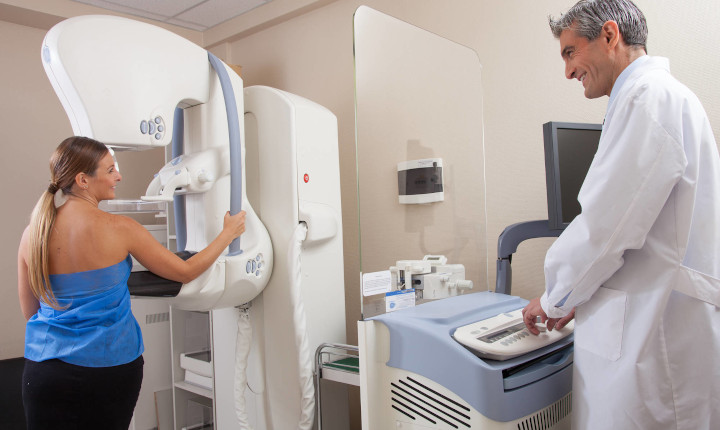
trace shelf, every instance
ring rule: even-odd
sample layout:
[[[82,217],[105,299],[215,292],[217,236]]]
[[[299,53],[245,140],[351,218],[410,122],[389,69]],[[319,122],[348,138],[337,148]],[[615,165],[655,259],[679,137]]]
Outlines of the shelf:
[[[358,386],[360,385],[359,366],[358,347],[351,345],[324,343],[317,348],[315,356],[315,371],[318,378]]]
[[[212,390],[182,381],[179,381],[174,384],[176,388],[179,388],[192,393],[211,399],[213,399],[213,394]]]
[[[355,356],[356,357],[346,357],[339,360],[323,363],[321,370],[321,378],[345,384],[360,386],[359,371],[359,358]]]
[[[167,213],[167,203],[165,202],[134,200],[102,200],[99,205],[99,209],[112,213]]]

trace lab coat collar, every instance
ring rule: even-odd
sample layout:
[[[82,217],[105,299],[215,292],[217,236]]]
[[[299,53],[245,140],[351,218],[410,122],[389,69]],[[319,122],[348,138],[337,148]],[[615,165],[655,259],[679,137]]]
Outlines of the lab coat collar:
[[[612,89],[608,104],[607,111],[608,113],[612,108],[613,104],[628,79],[640,69],[646,70],[649,68],[660,68],[669,72],[669,60],[664,57],[660,57],[644,55],[633,61],[629,66],[624,69],[618,77]]]
[[[630,75],[650,58],[648,55],[644,55],[634,60],[629,66],[628,66],[623,70],[616,80],[612,88],[608,104],[608,109],[610,105],[611,106],[617,95],[620,91],[627,79]]]

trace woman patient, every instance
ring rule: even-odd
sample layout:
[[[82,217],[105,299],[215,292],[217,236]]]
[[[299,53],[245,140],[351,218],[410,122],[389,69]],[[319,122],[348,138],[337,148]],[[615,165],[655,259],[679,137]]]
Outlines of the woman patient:
[[[245,231],[245,213],[225,214],[223,230],[207,247],[187,260],[183,260],[157,242],[143,226],[128,217],[106,213],[98,208],[99,201],[115,198],[115,188],[121,177],[111,153],[104,144],[86,137],[71,137],[61,143],[50,159],[51,183],[35,205],[30,223],[23,233],[18,252],[18,287],[21,309],[27,321],[24,355],[26,359],[23,377],[23,400],[28,429],[127,429],[138,397],[142,379],[144,346],[140,329],[131,312],[127,282],[132,266],[131,255],[149,270],[160,276],[184,283],[193,280],[211,266],[231,242]]]

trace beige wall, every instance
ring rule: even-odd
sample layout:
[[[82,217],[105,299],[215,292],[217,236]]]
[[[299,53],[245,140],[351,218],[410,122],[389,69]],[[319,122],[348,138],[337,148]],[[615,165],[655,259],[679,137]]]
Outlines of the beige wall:
[[[40,59],[40,48],[45,32],[37,29],[0,21],[0,50],[3,60],[0,69],[0,92],[3,100],[0,104],[0,141],[2,145],[2,155],[0,159],[0,173],[4,187],[4,205],[0,226],[2,237],[0,244],[0,320],[0,359],[22,356],[24,341],[24,319],[20,311],[17,293],[17,247],[24,228],[28,223],[30,213],[37,199],[49,183],[48,162],[51,152],[61,139],[70,135],[72,130],[59,101],[44,73]]]
[[[475,49],[483,66],[483,75],[489,255],[495,257],[495,240],[504,227],[514,222],[546,218],[546,208],[541,124],[550,120],[602,122],[607,99],[585,101],[579,82],[564,80],[558,45],[547,30],[546,15],[557,15],[572,4],[572,0],[550,0],[539,2],[524,0],[390,0],[338,0],[323,7],[227,44],[215,45],[211,49],[230,63],[241,64],[246,85],[265,84],[301,95],[327,107],[338,116],[345,246],[348,343],[356,343],[355,322],[360,317],[355,171],[353,58],[352,53],[352,14],[362,3]],[[3,102],[0,111],[0,131],[4,148],[0,173],[6,190],[6,209],[3,215],[0,255],[3,267],[0,294],[0,359],[22,356],[24,323],[17,304],[16,281],[16,252],[18,240],[35,200],[48,182],[47,160],[56,143],[72,131],[43,71],[38,52],[45,31],[0,20],[0,51],[4,59],[0,74]],[[650,31],[649,53],[670,57],[673,73],[697,93],[709,113],[716,135],[720,136],[720,81],[720,56],[713,54],[720,43],[720,7],[715,0],[696,0],[689,2],[638,0],[648,19]],[[514,292],[527,298],[542,292],[542,260],[551,240],[541,239],[522,244],[514,261]],[[133,159],[122,169],[127,182],[134,171],[129,166],[139,161]]]

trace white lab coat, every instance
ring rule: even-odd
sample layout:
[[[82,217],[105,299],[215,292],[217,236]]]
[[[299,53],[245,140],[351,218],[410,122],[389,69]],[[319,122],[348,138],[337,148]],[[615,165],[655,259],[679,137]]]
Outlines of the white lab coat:
[[[547,290],[540,301],[549,317],[563,317],[576,305],[575,354],[573,389],[573,429],[720,429],[720,229],[720,158],[708,119],[697,97],[670,75],[668,60],[652,56],[629,76],[608,107],[599,147],[578,198],[583,210],[548,251],[545,264]]]

